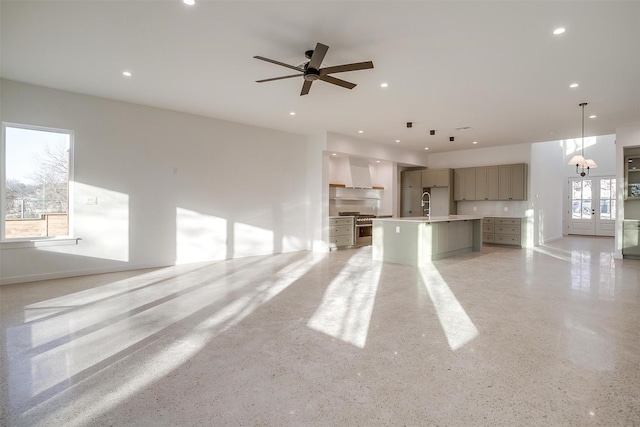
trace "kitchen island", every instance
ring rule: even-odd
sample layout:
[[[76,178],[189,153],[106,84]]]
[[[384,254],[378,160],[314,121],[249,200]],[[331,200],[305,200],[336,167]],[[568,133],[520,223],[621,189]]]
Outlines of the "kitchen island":
[[[374,218],[373,222],[372,255],[374,260],[421,266],[433,260],[474,251],[480,251],[482,244],[482,217],[467,215],[448,215],[450,216],[424,217]]]

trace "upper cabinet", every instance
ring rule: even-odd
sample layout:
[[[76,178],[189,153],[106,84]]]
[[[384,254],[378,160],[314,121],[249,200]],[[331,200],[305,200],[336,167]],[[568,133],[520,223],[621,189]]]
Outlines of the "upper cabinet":
[[[526,164],[513,164],[511,165],[503,165],[499,166],[499,200],[526,200],[526,190],[525,185],[526,181],[525,177],[526,171]]]
[[[491,201],[514,200],[526,200],[527,164],[513,164],[509,165],[491,166],[468,168],[455,169],[454,174],[454,197],[456,201],[483,200]]]
[[[476,168],[462,168],[454,170],[454,200],[459,201],[476,200]]]
[[[422,188],[428,188],[447,187],[451,185],[452,169],[428,169],[422,171]]]
[[[499,200],[499,166],[488,166],[486,167],[476,167],[476,200]]]
[[[640,156],[625,156],[625,199],[640,199]]]
[[[401,188],[413,188],[421,190],[423,186],[422,183],[422,174],[423,170],[410,170],[401,172]]]

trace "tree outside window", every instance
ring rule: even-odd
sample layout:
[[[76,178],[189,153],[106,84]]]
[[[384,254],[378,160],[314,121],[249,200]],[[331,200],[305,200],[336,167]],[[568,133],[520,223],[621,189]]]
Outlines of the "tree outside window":
[[[16,239],[70,236],[69,211],[69,188],[72,152],[72,133],[68,131],[6,124],[4,128],[4,145],[3,149],[4,161],[3,191],[4,239]]]

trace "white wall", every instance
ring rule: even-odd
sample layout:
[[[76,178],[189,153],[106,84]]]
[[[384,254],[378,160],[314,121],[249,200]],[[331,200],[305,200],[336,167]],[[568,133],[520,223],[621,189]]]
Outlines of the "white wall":
[[[534,245],[541,245],[545,243],[563,237],[563,210],[564,194],[562,189],[566,184],[565,166],[562,141],[552,141],[550,142],[535,143],[531,145],[531,162],[529,170],[530,182],[529,204],[532,214],[532,236]]]
[[[375,160],[382,160],[394,162],[406,166],[427,166],[427,158],[426,154],[419,152],[406,150],[401,147],[394,147],[389,145],[377,143],[358,138],[332,133],[327,134],[327,150],[331,152],[341,153],[349,155],[353,157],[358,157]]]
[[[516,145],[484,148],[480,148],[440,153],[429,154],[427,164],[428,168],[460,168],[469,167],[519,163],[530,163],[531,153],[530,144],[518,144]]]
[[[397,174],[397,166],[395,162],[379,161],[381,162],[370,166],[372,181],[373,186],[383,187],[384,189],[381,193],[381,197],[379,209],[377,213],[378,216],[387,215],[394,215],[394,208],[396,205],[396,199],[392,196],[397,193],[397,187],[395,186]]]
[[[240,257],[308,249],[311,245],[307,209],[314,194],[323,192],[321,186],[309,190],[308,173],[307,140],[301,136],[202,117],[44,88],[1,79],[1,119],[5,122],[69,129],[75,131],[75,181],[74,224],[75,236],[83,239],[76,245],[14,248],[2,244],[0,282],[4,283],[179,263]],[[97,197],[98,205],[85,205],[86,197]]]
[[[596,169],[590,170],[589,176],[613,176],[616,172],[616,135],[604,135],[600,136],[585,137],[585,144],[584,157],[595,160],[598,166]],[[580,138],[571,140],[561,140],[564,151],[563,162],[567,177],[576,177],[576,172],[575,165],[568,165],[568,163],[573,156],[577,154],[581,154],[581,140]]]

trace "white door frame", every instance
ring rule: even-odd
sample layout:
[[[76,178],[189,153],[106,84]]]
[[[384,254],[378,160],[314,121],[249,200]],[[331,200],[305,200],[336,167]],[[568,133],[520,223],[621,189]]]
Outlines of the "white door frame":
[[[615,236],[615,176],[588,176],[583,178],[579,177],[568,177],[567,184],[567,195],[565,205],[565,230],[566,234],[599,236]],[[587,181],[591,181],[591,188],[587,187],[583,187],[586,193],[591,192],[591,198],[581,199],[590,201],[582,204],[576,203],[574,207],[573,190],[573,183],[577,181],[583,182]],[[573,218],[574,212],[582,217],[580,218]],[[605,189],[609,185],[609,190]]]

